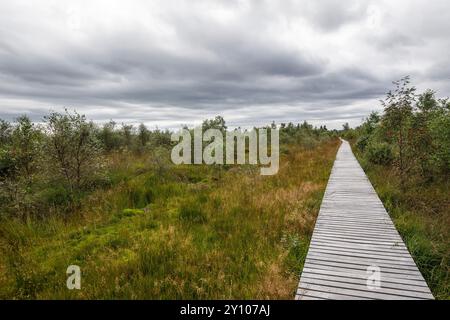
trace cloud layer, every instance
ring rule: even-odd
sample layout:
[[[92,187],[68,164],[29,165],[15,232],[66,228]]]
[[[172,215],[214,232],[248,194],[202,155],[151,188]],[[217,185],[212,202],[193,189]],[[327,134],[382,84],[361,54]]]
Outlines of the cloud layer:
[[[114,120],[129,122],[144,122],[152,126],[169,127],[195,123],[218,114],[223,115],[231,125],[244,126],[264,124],[271,121],[310,121],[338,127],[345,121],[355,124],[372,110],[380,107],[377,102],[389,87],[391,81],[409,73],[420,89],[431,87],[446,96],[450,90],[450,36],[450,3],[445,0],[426,1],[422,0],[376,1],[347,0],[344,4],[339,0],[269,1],[256,0],[252,1],[184,1],[180,0],[111,2],[106,0],[84,1],[42,0],[38,2],[20,1],[0,2],[0,118],[12,119],[20,114],[27,114],[37,121],[51,109],[75,108],[96,121]]]

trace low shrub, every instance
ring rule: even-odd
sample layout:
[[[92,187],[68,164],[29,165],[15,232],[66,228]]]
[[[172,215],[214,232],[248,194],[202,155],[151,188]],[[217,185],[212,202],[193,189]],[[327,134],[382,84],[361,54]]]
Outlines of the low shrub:
[[[369,142],[369,136],[364,135],[360,137],[359,137],[356,142],[356,147],[357,147],[359,151],[364,152]]]
[[[393,152],[391,147],[389,144],[385,143],[372,143],[367,146],[366,153],[365,153],[367,158],[371,163],[381,165],[387,165],[391,164],[394,158]]]

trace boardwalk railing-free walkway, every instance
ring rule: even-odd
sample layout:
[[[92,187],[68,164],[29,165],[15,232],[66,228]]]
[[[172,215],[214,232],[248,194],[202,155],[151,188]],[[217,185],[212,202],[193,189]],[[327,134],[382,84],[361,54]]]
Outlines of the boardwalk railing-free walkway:
[[[359,300],[372,299],[434,299],[424,279],[414,262],[378,196],[352,152],[348,142],[343,141],[338,152],[324,196],[295,299],[304,300],[333,299],[344,300],[355,299]]]

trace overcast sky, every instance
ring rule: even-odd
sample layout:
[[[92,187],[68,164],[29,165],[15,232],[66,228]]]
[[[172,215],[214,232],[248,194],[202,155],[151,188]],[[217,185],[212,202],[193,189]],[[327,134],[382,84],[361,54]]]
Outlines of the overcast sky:
[[[326,124],[334,129],[347,121],[355,125],[372,110],[380,110],[378,101],[390,87],[392,81],[409,74],[419,89],[433,88],[442,96],[450,95],[450,0],[317,0],[269,1],[195,0],[131,1],[0,0],[0,118],[12,119],[24,113],[38,121],[50,110],[75,109],[96,121],[143,122],[151,126],[175,128],[182,124],[196,124],[206,118],[221,114],[231,126],[246,126],[266,124],[272,121],[283,122],[308,120],[315,124]]]

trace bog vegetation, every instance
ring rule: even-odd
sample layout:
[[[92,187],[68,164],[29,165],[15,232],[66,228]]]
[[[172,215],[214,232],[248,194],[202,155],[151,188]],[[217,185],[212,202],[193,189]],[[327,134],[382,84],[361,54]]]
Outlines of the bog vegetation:
[[[436,98],[436,94],[429,90],[418,94],[407,78],[400,80],[383,102],[383,114],[372,113],[360,127],[352,129],[346,124],[341,132],[330,131],[325,127],[315,128],[307,123],[280,125],[280,170],[276,176],[261,177],[256,166],[239,166],[173,165],[170,160],[171,140],[169,131],[149,130],[143,123],[137,127],[112,121],[101,126],[93,123],[75,112],[52,113],[39,123],[33,123],[24,115],[11,124],[0,120],[0,298],[30,299],[65,298],[243,299],[248,298],[292,299],[294,294],[322,197],[339,143],[338,135],[350,140],[356,154],[378,192],[435,296],[442,299],[450,299],[449,276],[449,240],[450,102]],[[80,265],[82,273],[82,290],[68,290],[66,286],[66,270],[69,265]],[[228,130],[222,117],[203,122],[204,129]]]
[[[314,128],[308,124],[282,124],[280,137],[282,163],[278,176],[262,177],[256,166],[239,166],[173,165],[169,158],[172,145],[169,131],[149,130],[142,124],[138,127],[110,122],[102,126],[96,125],[77,113],[67,111],[63,113],[52,113],[39,124],[32,123],[27,117],[20,117],[14,124],[1,121],[0,192],[0,298],[34,299],[47,298],[273,298],[291,299],[294,295],[298,279],[322,196],[339,142],[336,133],[323,128]],[[70,291],[66,286],[66,270],[69,265],[79,265],[82,273],[82,289]],[[218,117],[202,123],[204,128],[227,129],[224,119]]]
[[[446,99],[438,99],[435,92],[430,89],[420,94],[410,83],[409,76],[394,83],[395,87],[382,102],[384,110],[382,114],[372,113],[360,127],[351,129],[345,126],[342,135],[351,141],[355,152],[389,212],[421,271],[436,298],[450,299],[449,263],[450,247],[450,176],[450,101]]]

